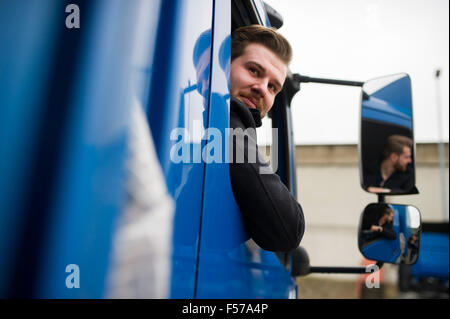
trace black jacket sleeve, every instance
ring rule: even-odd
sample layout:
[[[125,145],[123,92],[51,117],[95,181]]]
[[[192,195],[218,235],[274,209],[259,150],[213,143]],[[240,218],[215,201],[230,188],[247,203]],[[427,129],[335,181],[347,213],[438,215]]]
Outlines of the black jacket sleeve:
[[[403,194],[407,193],[412,194],[418,194],[419,192],[415,186],[414,177],[414,170],[411,164],[408,164],[406,172],[396,172],[389,177],[384,186],[385,187],[391,189],[391,194]]]
[[[382,225],[382,229],[383,229],[381,233],[383,237],[387,239],[394,240],[396,239],[396,234],[394,229],[392,223],[390,223]]]
[[[256,139],[255,123],[252,118],[250,110],[246,106],[241,104],[236,106],[237,102],[232,100],[230,121],[230,125],[233,129],[230,135],[230,176],[234,196],[243,216],[244,224],[252,239],[263,249],[273,251],[289,251],[297,248],[304,234],[305,223],[302,209],[300,205],[276,174],[272,172],[270,167],[259,154]],[[243,160],[238,157],[243,154]]]

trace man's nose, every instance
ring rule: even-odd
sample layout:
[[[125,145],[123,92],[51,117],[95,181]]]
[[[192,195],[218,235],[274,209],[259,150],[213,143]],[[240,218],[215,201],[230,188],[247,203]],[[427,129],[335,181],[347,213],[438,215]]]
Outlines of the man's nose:
[[[264,82],[265,81],[259,81],[261,82],[254,83],[251,88],[253,92],[253,93],[257,93],[259,96],[259,97],[263,98],[267,93],[267,87]]]

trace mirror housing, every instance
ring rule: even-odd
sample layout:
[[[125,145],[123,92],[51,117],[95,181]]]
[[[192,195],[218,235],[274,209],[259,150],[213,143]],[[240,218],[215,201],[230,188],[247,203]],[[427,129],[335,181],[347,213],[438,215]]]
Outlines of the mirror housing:
[[[361,187],[369,192],[393,195],[418,194],[415,184],[415,148],[413,132],[412,109],[411,82],[409,75],[402,73],[373,79],[365,82],[362,87],[361,106],[360,138],[359,147]]]
[[[275,10],[275,9],[265,2],[262,3],[264,3],[264,7],[268,16],[271,26],[277,29],[281,28],[283,24],[283,19],[282,15]]]
[[[395,264],[413,264],[418,260],[420,243],[421,227],[421,217],[420,212],[416,207],[411,206],[381,203],[372,203],[367,206],[361,215],[358,236],[358,242],[359,250],[366,259],[380,261]]]
[[[291,261],[292,259],[291,266],[291,275],[294,277],[303,276],[307,275],[311,272],[310,269],[310,264],[309,257],[306,250],[303,247],[299,246],[292,252],[291,257]]]

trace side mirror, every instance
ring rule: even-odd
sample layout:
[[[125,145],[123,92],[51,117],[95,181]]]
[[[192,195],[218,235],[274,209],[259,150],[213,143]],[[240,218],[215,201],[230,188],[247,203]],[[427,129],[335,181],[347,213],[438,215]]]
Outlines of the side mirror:
[[[396,264],[413,264],[418,260],[421,231],[421,217],[420,212],[417,208],[413,206],[374,203],[368,205],[364,210],[361,216],[358,235],[358,243],[359,249],[365,258],[373,260]]]
[[[410,77],[404,73],[373,79],[365,82],[362,87],[360,138],[359,146],[361,187],[369,192],[395,195],[406,194],[418,194],[415,184],[415,148],[413,132],[411,84]]]

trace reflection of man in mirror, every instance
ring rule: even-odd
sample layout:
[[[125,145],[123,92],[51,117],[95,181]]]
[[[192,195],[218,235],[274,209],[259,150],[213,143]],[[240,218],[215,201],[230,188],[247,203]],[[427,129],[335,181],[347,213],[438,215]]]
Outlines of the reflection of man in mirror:
[[[376,218],[373,216],[367,216],[367,218],[364,222],[363,229],[364,238],[366,241],[370,241],[378,239],[383,238],[391,240],[395,240],[397,236],[393,227],[394,212],[390,206],[386,204],[383,204],[377,207],[378,213],[376,213]]]
[[[186,110],[185,114],[186,120],[185,124],[188,131],[193,136],[192,140],[198,142],[205,135],[205,127],[207,120],[208,112],[205,111],[209,104],[221,107],[226,108],[226,99],[229,99],[228,95],[224,96],[217,92],[210,92],[211,80],[211,65],[212,31],[209,29],[200,34],[194,45],[193,58],[193,63],[196,73],[196,84],[191,85],[183,91],[182,99],[185,99]],[[219,54],[219,64],[227,77],[229,74],[230,37],[229,36],[221,43]],[[186,98],[186,95],[192,92],[196,92],[201,95],[203,100],[201,104],[190,97]]]
[[[291,46],[286,39],[273,29],[257,25],[237,28],[231,35],[230,97],[230,126],[233,130],[230,139],[230,154],[234,154],[230,161],[230,174],[233,193],[243,216],[243,220],[250,237],[263,249],[274,251],[289,251],[298,247],[304,232],[304,217],[301,207],[292,194],[281,181],[278,175],[273,172],[268,164],[263,161],[261,156],[255,156],[256,160],[252,162],[246,154],[257,154],[258,150],[256,139],[256,127],[262,126],[261,120],[272,107],[276,96],[283,88],[292,54]],[[244,154],[244,162],[238,162],[236,154]]]
[[[209,94],[209,82],[210,70],[211,48],[211,29],[208,29],[201,34],[197,40],[194,47],[193,57],[193,61],[197,76],[197,90],[200,95],[204,98],[204,104],[206,105]]]
[[[418,237],[417,234],[412,234],[408,239],[407,248],[408,248],[406,257],[405,258],[405,262],[408,263],[414,263],[419,249],[418,241]]]
[[[369,173],[366,177],[369,192],[394,192],[402,193],[409,192],[414,186],[414,180],[411,167],[412,159],[412,150],[413,142],[411,138],[400,135],[391,135],[387,140],[385,147],[383,151],[381,163],[375,168],[369,168]]]
[[[394,230],[393,227],[393,223],[394,211],[387,205],[383,205],[381,212],[381,214],[377,224],[371,226],[370,230],[376,234],[378,234],[374,237],[382,237],[387,239],[394,240],[396,239],[396,235]]]
[[[204,105],[206,105],[209,97],[210,76],[211,44],[212,42],[211,29],[208,29],[201,34],[195,43],[193,55],[193,62],[196,70],[197,80],[196,88],[198,92],[204,99]],[[224,72],[229,83],[230,67],[229,61],[230,47],[230,36],[228,36],[222,43],[219,50],[219,63],[221,68]],[[212,92],[213,95],[218,93]]]

